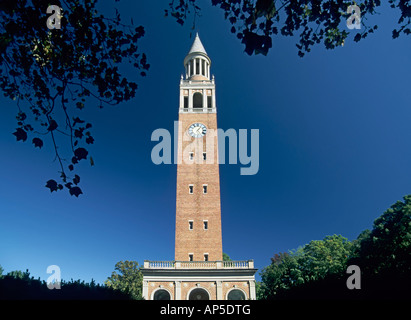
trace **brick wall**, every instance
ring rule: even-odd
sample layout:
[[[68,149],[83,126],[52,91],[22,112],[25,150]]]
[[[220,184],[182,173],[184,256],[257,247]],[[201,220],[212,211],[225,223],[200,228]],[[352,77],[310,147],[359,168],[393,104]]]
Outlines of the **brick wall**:
[[[219,176],[217,135],[212,139],[213,145],[212,150],[206,139],[211,136],[211,129],[217,129],[216,113],[211,113],[180,113],[180,123],[179,132],[182,139],[179,149],[179,159],[183,159],[177,166],[177,182],[176,217],[175,260],[189,261],[189,252],[193,254],[193,261],[204,261],[204,253],[208,253],[208,261],[222,260],[221,210],[220,205],[220,185]],[[197,122],[204,124],[207,128],[207,134],[201,138],[194,138],[188,135],[187,131],[190,125]],[[185,162],[188,158],[188,149],[194,151],[194,157],[202,158],[202,152],[207,152],[207,160],[201,164],[197,163],[190,164]],[[204,230],[203,221],[208,220],[208,230]],[[203,184],[207,184],[207,194],[203,194]],[[189,194],[189,184],[193,185],[193,194]],[[193,221],[193,230],[189,230],[189,220]]]

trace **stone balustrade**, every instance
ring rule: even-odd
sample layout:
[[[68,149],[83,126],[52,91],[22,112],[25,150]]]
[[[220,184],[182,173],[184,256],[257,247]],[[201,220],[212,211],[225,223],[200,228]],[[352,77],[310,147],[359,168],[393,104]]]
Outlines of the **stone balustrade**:
[[[144,269],[254,269],[254,260],[230,261],[154,261],[144,260]]]

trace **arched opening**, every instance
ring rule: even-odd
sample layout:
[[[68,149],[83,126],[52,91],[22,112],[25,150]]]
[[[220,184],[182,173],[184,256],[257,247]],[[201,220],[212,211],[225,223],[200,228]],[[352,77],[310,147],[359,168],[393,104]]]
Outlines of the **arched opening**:
[[[203,108],[203,95],[201,93],[197,92],[195,94],[194,92],[193,99],[193,108]]]
[[[199,288],[195,288],[197,289],[192,290],[189,296],[189,300],[210,300],[210,298],[208,293],[205,289]]]
[[[153,300],[171,300],[171,298],[170,294],[167,290],[161,289],[159,289],[154,293]]]
[[[227,300],[246,300],[246,299],[245,295],[243,291],[238,289],[233,289],[228,293]]]

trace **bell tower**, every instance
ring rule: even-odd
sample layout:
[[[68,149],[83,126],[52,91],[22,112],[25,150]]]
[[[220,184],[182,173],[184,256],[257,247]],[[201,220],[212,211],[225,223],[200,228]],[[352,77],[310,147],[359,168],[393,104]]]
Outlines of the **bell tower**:
[[[177,179],[176,198],[175,251],[175,261],[144,261],[144,266],[141,270],[143,274],[143,297],[147,300],[239,300],[256,299],[254,260],[223,261],[220,195],[220,183],[218,157],[217,112],[214,76],[210,74],[211,61],[197,33],[191,48],[184,60],[185,76],[181,75],[178,115]]]
[[[179,138],[177,174],[176,215],[175,248],[175,260],[188,261],[213,261],[222,260],[222,244],[219,173],[217,127],[215,95],[215,81],[210,76],[210,68],[211,62],[197,33],[190,50],[184,60],[185,78],[180,80],[179,133]]]

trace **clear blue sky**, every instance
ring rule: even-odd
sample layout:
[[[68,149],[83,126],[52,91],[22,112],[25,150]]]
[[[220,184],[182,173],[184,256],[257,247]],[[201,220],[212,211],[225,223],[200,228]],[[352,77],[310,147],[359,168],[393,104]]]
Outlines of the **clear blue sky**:
[[[330,51],[319,44],[302,59],[297,56],[296,39],[276,37],[268,56],[248,56],[239,40],[230,31],[231,25],[224,19],[222,10],[211,6],[208,1],[202,1],[202,17],[197,20],[197,30],[212,61],[211,73],[215,75],[217,90],[218,124],[221,129],[260,129],[260,170],[256,176],[240,176],[240,165],[222,165],[220,169],[223,237],[223,250],[234,260],[254,259],[256,267],[260,269],[269,264],[272,256],[333,234],[341,234],[352,241],[393,203],[411,192],[411,141],[410,38],[403,36],[395,40],[391,39],[391,30],[396,27],[397,14],[385,4],[367,23],[380,25],[378,31],[359,43],[352,42],[355,31],[343,47]],[[95,280],[101,284],[111,273],[119,260],[174,260],[176,165],[153,165],[150,154],[155,142],[150,141],[151,133],[158,128],[173,129],[173,122],[178,118],[179,82],[183,69],[183,60],[194,40],[189,38],[191,19],[183,28],[164,13],[169,1],[123,1],[117,4],[126,23],[133,16],[134,23],[146,27],[146,34],[140,43],[141,51],[146,52],[151,68],[146,78],[140,80],[136,98],[131,102],[101,110],[90,105],[82,116],[93,123],[95,143],[90,150],[96,164],[92,168],[85,162],[79,166],[84,195],[77,198],[69,196],[67,191],[51,194],[44,186],[48,179],[57,177],[58,165],[54,162],[49,140],[42,150],[34,149],[30,143],[17,143],[14,138],[16,105],[1,97],[2,113],[0,119],[0,265],[7,271],[28,269],[33,276],[47,279],[46,267],[53,264],[60,266],[63,279]],[[107,6],[103,11],[115,12]]]

